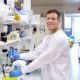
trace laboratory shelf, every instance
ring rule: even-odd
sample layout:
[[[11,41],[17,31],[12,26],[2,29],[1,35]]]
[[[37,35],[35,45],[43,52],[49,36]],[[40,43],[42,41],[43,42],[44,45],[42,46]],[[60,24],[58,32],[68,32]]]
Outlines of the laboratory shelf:
[[[18,42],[29,39],[33,39],[33,37],[28,37],[24,38],[20,38],[15,40],[9,40],[6,42],[0,41],[0,46],[4,46],[10,44],[17,42]]]
[[[13,21],[15,20],[11,21],[13,20],[7,20],[3,22],[3,25],[12,24],[19,24],[19,21]]]
[[[7,20],[3,22],[3,25],[9,25],[7,24],[11,25],[15,25],[28,26],[35,26],[39,24],[37,24],[29,23],[25,21],[19,21],[11,20]]]

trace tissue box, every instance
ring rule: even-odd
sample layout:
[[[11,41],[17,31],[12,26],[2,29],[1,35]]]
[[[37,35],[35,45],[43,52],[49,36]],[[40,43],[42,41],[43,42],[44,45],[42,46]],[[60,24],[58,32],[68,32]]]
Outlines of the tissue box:
[[[18,80],[18,77],[3,77],[2,80]]]

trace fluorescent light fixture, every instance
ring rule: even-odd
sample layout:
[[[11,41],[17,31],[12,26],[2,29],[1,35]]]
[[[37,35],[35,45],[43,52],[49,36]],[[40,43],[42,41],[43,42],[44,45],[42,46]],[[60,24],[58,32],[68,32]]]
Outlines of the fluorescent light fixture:
[[[23,7],[23,3],[22,2],[21,7]]]
[[[18,2],[18,0],[13,0],[16,2]]]

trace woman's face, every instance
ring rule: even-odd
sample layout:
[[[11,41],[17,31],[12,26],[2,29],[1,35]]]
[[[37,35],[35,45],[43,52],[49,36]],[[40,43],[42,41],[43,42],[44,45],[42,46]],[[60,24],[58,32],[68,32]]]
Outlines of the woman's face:
[[[51,14],[47,14],[46,23],[46,24],[48,28],[52,33],[53,30],[53,32],[59,28],[60,19],[59,21],[58,17],[56,13],[49,13]]]

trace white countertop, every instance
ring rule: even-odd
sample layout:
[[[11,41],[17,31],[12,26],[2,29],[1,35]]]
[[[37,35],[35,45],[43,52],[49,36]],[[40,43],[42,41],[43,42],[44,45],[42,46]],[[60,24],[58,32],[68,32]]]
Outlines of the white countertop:
[[[36,71],[34,72],[33,72],[24,76],[25,75],[23,75],[19,77],[18,76],[18,80],[41,80],[41,73]],[[0,75],[0,80],[2,80],[2,78],[3,74]]]

